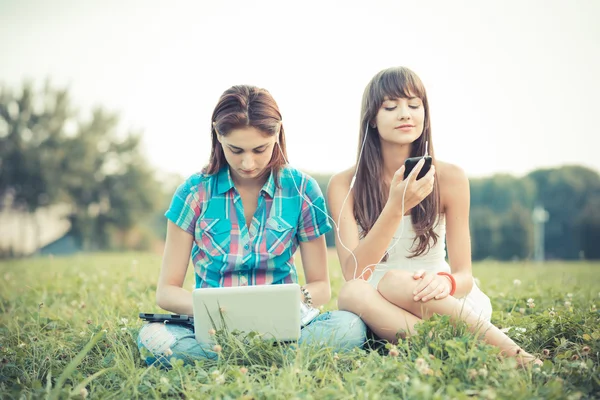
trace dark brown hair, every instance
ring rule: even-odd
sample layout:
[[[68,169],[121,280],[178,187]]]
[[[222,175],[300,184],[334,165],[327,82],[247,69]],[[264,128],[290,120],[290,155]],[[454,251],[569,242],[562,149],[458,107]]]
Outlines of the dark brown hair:
[[[265,89],[247,85],[236,85],[225,91],[221,96],[213,112],[211,127],[212,142],[210,158],[205,172],[209,174],[215,174],[227,164],[221,143],[217,140],[217,133],[226,137],[232,130],[248,127],[256,128],[267,136],[279,135],[278,140],[281,151],[274,148],[271,159],[265,171],[273,173],[276,184],[280,168],[286,164],[287,155],[284,130],[282,123],[282,118],[277,104],[270,93]]]
[[[408,68],[402,67],[393,67],[379,72],[374,76],[365,89],[362,101],[358,152],[359,156],[365,133],[367,136],[362,156],[359,166],[354,187],[354,216],[361,228],[364,236],[370,231],[383,209],[388,199],[389,189],[383,180],[383,161],[380,136],[377,128],[371,125],[386,98],[391,99],[417,97],[422,100],[425,113],[423,131],[420,137],[412,143],[410,157],[424,156],[426,140],[428,144],[428,152],[435,164],[434,151],[431,133],[430,115],[425,88],[418,76]],[[436,244],[438,236],[434,231],[434,227],[437,222],[440,210],[439,189],[436,178],[433,192],[428,196],[416,207],[411,210],[411,219],[416,234],[415,241],[419,241],[411,256],[415,257],[423,254],[428,251],[431,246]]]

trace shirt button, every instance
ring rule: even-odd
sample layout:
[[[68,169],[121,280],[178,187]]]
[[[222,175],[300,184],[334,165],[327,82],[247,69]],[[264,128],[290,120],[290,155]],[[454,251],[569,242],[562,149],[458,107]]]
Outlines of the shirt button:
[[[247,245],[244,245],[244,247],[247,251],[250,247],[249,244],[245,244]]]

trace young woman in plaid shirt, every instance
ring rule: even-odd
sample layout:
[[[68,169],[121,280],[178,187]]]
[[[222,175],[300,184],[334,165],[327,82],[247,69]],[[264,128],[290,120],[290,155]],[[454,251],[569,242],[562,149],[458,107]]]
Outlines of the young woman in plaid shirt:
[[[251,86],[234,86],[223,93],[213,113],[211,123],[212,147],[209,163],[201,172],[193,175],[177,189],[166,215],[168,223],[165,251],[156,293],[157,303],[161,308],[177,314],[193,315],[191,292],[182,288],[190,257],[195,269],[195,288],[294,283],[298,281],[293,255],[300,248],[306,285],[302,287],[301,297],[316,307],[328,303],[331,295],[327,264],[325,233],[330,230],[324,199],[316,180],[286,164],[286,146],[281,114],[275,101],[268,91]],[[172,356],[188,362],[195,359],[218,357],[211,345],[197,342],[192,327],[154,323],[144,325],[139,333],[138,344],[149,364],[158,361],[167,367]],[[334,311],[321,314],[301,330],[300,343],[313,343],[331,346],[337,352],[363,345],[367,327],[355,314],[345,311]]]

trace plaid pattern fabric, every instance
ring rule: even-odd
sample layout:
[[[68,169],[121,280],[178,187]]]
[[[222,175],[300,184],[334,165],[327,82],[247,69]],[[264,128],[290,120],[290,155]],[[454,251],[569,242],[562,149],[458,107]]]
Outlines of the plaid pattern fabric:
[[[311,241],[332,229],[325,214],[307,202],[300,193],[320,209],[327,211],[322,193],[314,178],[286,165],[279,173],[279,188],[271,174],[261,190],[257,207],[250,226],[246,225],[241,197],[235,188],[228,166],[212,176],[201,173],[192,176],[178,188],[165,215],[171,221],[194,237],[192,257],[196,278],[196,288],[269,284],[294,283],[298,281],[293,256],[300,241]]]

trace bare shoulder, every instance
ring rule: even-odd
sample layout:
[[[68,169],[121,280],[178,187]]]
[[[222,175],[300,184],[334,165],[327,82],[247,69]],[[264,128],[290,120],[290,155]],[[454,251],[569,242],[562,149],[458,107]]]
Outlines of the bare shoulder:
[[[439,181],[440,187],[452,187],[456,185],[461,185],[468,184],[468,180],[467,176],[465,172],[462,168],[457,165],[449,163],[442,161],[436,160],[436,175]]]
[[[441,206],[443,211],[447,212],[449,208],[453,205],[461,204],[465,202],[469,203],[469,183],[468,178],[464,170],[460,167],[454,164],[436,160],[436,175],[438,179],[440,194]]]
[[[354,172],[354,167],[348,169],[335,174],[331,177],[329,182],[328,189],[328,193],[332,190],[336,191],[341,190],[348,190],[350,186]]]

